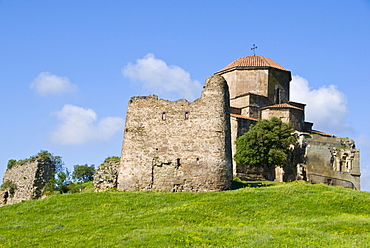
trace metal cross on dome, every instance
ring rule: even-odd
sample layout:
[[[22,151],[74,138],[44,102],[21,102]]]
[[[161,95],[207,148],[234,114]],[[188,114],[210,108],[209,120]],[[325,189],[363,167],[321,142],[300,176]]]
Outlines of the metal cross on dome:
[[[253,46],[251,49],[253,52],[254,57],[256,54],[255,53],[255,49],[257,49],[257,47],[254,43]]]

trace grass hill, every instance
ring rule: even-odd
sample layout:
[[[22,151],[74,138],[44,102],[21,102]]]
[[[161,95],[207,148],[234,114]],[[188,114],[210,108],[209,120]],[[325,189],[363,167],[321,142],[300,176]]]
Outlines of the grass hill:
[[[0,247],[370,247],[370,193],[323,185],[312,185],[305,183],[294,182],[269,187],[249,188],[223,192],[203,193],[118,192],[85,193],[51,196],[45,199],[28,201],[0,208]]]

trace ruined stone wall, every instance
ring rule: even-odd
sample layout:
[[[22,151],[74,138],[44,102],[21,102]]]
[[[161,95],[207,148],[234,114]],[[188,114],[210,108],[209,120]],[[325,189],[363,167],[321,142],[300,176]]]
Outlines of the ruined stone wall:
[[[231,145],[230,136],[229,95],[226,81],[220,76],[208,77],[201,97],[191,103],[183,99],[173,102],[159,99],[154,95],[143,97],[132,97],[128,105],[120,168],[118,178],[118,190],[149,190],[172,191],[192,191],[192,192],[225,190],[231,188],[232,174]]]
[[[292,152],[288,154],[287,160],[287,164],[282,167],[277,167],[275,173],[275,180],[287,182],[297,180],[303,180],[315,183],[324,183],[329,185],[346,187],[360,190],[360,151],[355,149],[355,145],[353,140],[346,138],[334,137],[330,137],[319,135],[314,135],[304,132],[298,132],[299,136],[299,144],[292,149]],[[234,175],[238,176],[241,180],[262,180],[266,179],[264,175],[268,174],[261,168],[244,165],[235,165]],[[236,127],[236,121],[233,125]]]
[[[2,185],[9,185],[11,181],[11,183],[15,186],[11,188],[7,187],[0,192],[1,199],[0,200],[0,205],[11,204],[17,203],[25,200],[36,199],[41,197],[43,189],[47,181],[48,181],[54,176],[55,170],[55,166],[49,162],[35,159],[30,161],[15,164],[9,169],[7,169],[4,175]]]
[[[305,135],[305,142],[306,145],[305,154],[306,159],[305,164],[305,168],[308,180],[314,183],[318,183],[320,182],[335,185],[354,188],[355,189],[360,190],[360,167],[359,150],[355,149],[354,141],[347,138],[331,137],[326,137],[318,135]]]
[[[112,189],[117,188],[118,170],[120,164],[120,160],[107,160],[99,166],[98,167],[95,174],[94,175],[94,191],[96,192],[100,192],[108,189]]]

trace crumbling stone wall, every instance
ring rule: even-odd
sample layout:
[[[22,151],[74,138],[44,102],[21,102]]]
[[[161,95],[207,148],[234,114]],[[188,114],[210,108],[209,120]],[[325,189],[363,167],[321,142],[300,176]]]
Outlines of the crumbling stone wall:
[[[94,191],[96,192],[100,192],[109,189],[117,188],[118,170],[120,162],[119,160],[113,160],[115,159],[110,160],[108,159],[98,167],[95,174],[94,175]]]
[[[11,204],[17,203],[25,200],[36,199],[41,197],[43,189],[47,181],[48,181],[54,176],[55,170],[55,165],[47,161],[34,159],[29,161],[16,163],[12,167],[7,169],[4,175],[2,184],[3,186],[0,192],[0,205]],[[9,187],[3,187],[7,185],[12,185]]]
[[[305,142],[306,146],[305,153],[305,170],[307,174],[307,180],[316,183],[325,183],[331,185],[336,185],[360,190],[360,165],[359,150],[355,148],[355,144],[353,140],[346,138],[334,137],[327,137],[319,135],[305,135]]]
[[[232,178],[232,167],[230,133],[229,97],[227,84],[222,76],[214,76],[206,79],[204,90],[200,98],[191,103],[183,99],[173,102],[160,99],[154,95],[143,97],[131,97],[128,106],[120,168],[118,178],[118,190],[140,190],[181,191],[199,192],[204,191],[217,191],[230,189]]]
[[[288,156],[286,165],[282,167],[276,167],[275,174],[275,181],[286,181],[303,180],[315,183],[324,183],[329,185],[346,187],[360,190],[360,163],[359,150],[355,148],[355,144],[353,140],[347,138],[343,138],[332,136],[327,136],[315,134],[311,134],[306,132],[298,132],[299,138],[298,145],[294,147]],[[249,181],[258,180],[265,180],[264,172],[262,168],[245,165],[236,165],[236,174],[240,179]]]

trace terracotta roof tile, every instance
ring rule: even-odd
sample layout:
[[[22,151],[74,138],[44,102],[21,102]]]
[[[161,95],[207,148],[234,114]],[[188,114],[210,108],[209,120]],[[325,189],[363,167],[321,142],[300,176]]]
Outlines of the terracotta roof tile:
[[[306,132],[309,132],[307,133],[318,134],[323,136],[332,137],[336,137],[334,135],[321,132],[322,131],[310,130]]]
[[[268,106],[261,108],[261,110],[266,109],[275,109],[288,108],[295,109],[303,111],[303,109],[289,104],[287,103],[280,103],[282,104],[277,104]]]
[[[258,119],[253,118],[242,115],[236,114],[232,114],[232,113],[229,115],[234,117],[246,119],[254,121],[258,121]]]
[[[219,73],[234,69],[244,69],[265,68],[275,68],[286,71],[289,71],[270,59],[262,56],[247,56],[240,58],[231,63],[221,70],[216,73]]]

